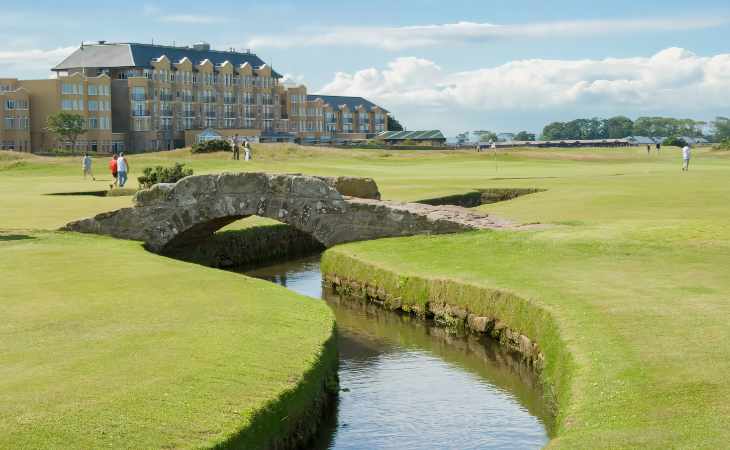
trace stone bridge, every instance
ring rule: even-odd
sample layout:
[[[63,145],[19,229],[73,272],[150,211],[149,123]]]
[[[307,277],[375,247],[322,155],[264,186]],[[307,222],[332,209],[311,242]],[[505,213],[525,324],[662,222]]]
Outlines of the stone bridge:
[[[438,234],[510,226],[506,222],[463,208],[452,206],[431,206],[422,204],[382,201],[376,183],[370,179],[340,177],[334,178],[297,175],[274,175],[262,173],[226,173],[187,177],[174,184],[159,184],[137,193],[134,198],[134,207],[121,209],[67,224],[63,230],[108,235],[120,238],[143,241],[150,250],[162,253],[169,249],[187,245],[208,237],[217,230],[239,219],[254,215],[270,218],[290,225],[311,235],[326,247],[352,241],[420,234]]]

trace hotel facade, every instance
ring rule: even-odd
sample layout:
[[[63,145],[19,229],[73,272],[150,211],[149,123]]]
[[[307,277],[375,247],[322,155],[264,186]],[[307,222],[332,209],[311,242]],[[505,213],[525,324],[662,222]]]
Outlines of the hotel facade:
[[[179,47],[129,43],[108,43],[101,41],[95,44],[85,44],[52,69],[57,77],[44,80],[22,80],[0,77],[0,149],[35,152],[41,152],[68,146],[46,130],[47,117],[62,110],[81,115],[86,122],[86,131],[78,140],[76,150],[96,152],[137,152],[166,150],[188,146],[206,139],[227,139],[237,134],[242,139],[265,142],[335,143],[368,139],[387,130],[388,111],[361,97],[345,97],[308,94],[306,87],[282,84],[280,75],[253,53],[211,50],[208,44],[203,43],[188,47]]]

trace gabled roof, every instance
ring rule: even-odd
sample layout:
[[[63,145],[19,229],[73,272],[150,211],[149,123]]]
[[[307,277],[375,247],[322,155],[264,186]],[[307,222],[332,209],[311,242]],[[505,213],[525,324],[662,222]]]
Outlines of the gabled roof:
[[[381,107],[361,97],[338,96],[324,95],[311,94],[307,96],[307,101],[313,101],[320,99],[334,108],[344,105],[348,107],[352,111],[356,110],[358,106],[362,105],[368,112],[376,107],[382,110],[383,112],[388,113],[388,111]]]
[[[440,140],[445,138],[440,130],[425,130],[421,131],[388,131],[378,134],[374,139],[383,140]]]
[[[52,69],[57,71],[85,67],[117,68],[130,67],[136,67],[151,68],[151,61],[165,55],[173,63],[177,63],[186,57],[195,65],[199,64],[206,59],[216,66],[228,61],[235,66],[239,66],[247,62],[254,68],[259,68],[266,63],[253,53],[246,53],[230,51],[202,50],[186,47],[179,47],[134,43],[105,43],[103,44],[85,44]],[[281,78],[278,73],[272,72],[273,76]]]

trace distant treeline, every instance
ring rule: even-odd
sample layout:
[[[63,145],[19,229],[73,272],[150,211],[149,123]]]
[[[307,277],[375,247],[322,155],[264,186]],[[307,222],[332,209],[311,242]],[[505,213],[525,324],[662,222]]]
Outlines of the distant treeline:
[[[606,119],[601,118],[579,119],[567,122],[553,122],[543,128],[542,139],[547,140],[576,139],[619,139],[631,136],[665,137],[673,136],[701,137],[708,123],[689,119],[680,119],[664,117],[641,117],[634,121],[624,116],[618,116]],[[724,118],[719,118],[711,124],[714,125]]]

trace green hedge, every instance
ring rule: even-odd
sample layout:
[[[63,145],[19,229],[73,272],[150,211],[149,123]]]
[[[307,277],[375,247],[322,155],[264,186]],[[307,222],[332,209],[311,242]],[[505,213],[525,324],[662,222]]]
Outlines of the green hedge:
[[[148,167],[143,170],[143,175],[137,178],[141,189],[145,189],[149,188],[158,183],[174,183],[188,176],[193,176],[193,170],[180,163],[175,163],[174,167],[169,167],[157,166],[153,168],[152,167]]]
[[[232,148],[229,142],[224,140],[211,140],[202,143],[196,144],[192,146],[191,151],[193,154],[208,153],[212,153],[224,151],[225,152],[231,152]]]

